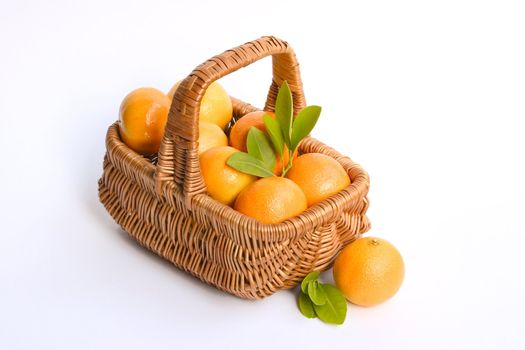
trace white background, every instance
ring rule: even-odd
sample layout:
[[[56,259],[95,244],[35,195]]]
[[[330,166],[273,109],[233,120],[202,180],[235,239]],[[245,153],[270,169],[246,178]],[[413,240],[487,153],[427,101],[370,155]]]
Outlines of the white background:
[[[524,120],[525,116],[525,11],[523,1],[352,1],[343,6],[327,1],[202,2],[190,5],[171,1],[0,1],[0,150],[4,153],[0,174],[0,349],[329,349],[525,349],[525,222]],[[261,301],[245,301],[215,290],[137,246],[114,222],[97,199],[97,181],[102,172],[105,131],[117,117],[120,101],[132,89],[150,85],[166,91],[206,58],[268,33],[283,38],[293,46],[300,62],[308,103],[323,105],[323,113],[314,135],[360,163],[371,174],[371,235],[387,239],[399,248],[406,262],[406,278],[400,291],[392,300],[371,309],[349,305],[346,324],[336,327],[302,317],[295,304],[297,290],[279,292]],[[271,77],[269,58],[221,80],[230,94],[262,107]],[[331,282],[330,271],[321,278]]]

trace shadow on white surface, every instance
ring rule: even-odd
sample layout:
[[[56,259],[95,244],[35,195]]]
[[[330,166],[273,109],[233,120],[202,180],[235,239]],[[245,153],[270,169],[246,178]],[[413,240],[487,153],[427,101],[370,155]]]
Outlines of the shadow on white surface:
[[[114,221],[99,201],[95,201],[91,193],[86,197],[87,201],[84,202],[92,220],[97,220],[101,223],[99,233],[106,236],[106,241],[119,245],[126,251],[127,259],[133,259],[138,261],[142,264],[148,264],[153,269],[159,273],[164,274],[169,278],[176,278],[177,282],[182,282],[187,288],[198,289],[202,297],[207,298],[215,297],[219,293],[230,298],[239,299],[204,282],[165,259],[140,244],[136,239],[131,236]]]

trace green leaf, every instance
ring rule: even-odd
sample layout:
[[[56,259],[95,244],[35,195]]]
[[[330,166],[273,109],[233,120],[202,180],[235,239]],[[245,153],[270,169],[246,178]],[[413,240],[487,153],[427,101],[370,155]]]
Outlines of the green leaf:
[[[308,295],[315,306],[316,305],[324,305],[327,301],[327,296],[321,284],[318,283],[318,281],[313,281],[308,284]]]
[[[284,141],[287,146],[291,149],[291,132],[293,116],[293,108],[292,95],[288,84],[286,79],[281,86],[278,92],[276,100],[275,109],[276,119],[278,122],[282,131],[284,137]]]
[[[299,296],[299,302],[298,300],[299,308],[300,310],[303,315],[308,318],[315,318],[315,314],[314,307],[312,303],[312,302],[307,295],[301,292]]]
[[[345,321],[347,310],[347,304],[345,299],[339,289],[332,285],[328,284],[323,284],[322,286],[326,294],[327,298],[325,305],[313,305],[316,314],[323,322],[333,324],[340,325]]]
[[[301,289],[303,293],[307,294],[308,292],[308,285],[309,283],[317,280],[320,274],[320,272],[318,271],[312,271],[314,272],[310,272],[303,280],[301,284]]]
[[[266,129],[274,147],[275,151],[282,157],[284,150],[284,144],[283,135],[278,121],[274,119],[269,115],[263,115],[263,119]]]
[[[262,161],[266,166],[268,170],[272,171],[275,166],[276,160],[274,150],[268,138],[264,132],[255,127],[251,127],[248,133],[247,140],[247,149],[249,154]]]
[[[301,110],[297,115],[293,123],[291,138],[291,147],[292,153],[296,148],[302,139],[308,135],[312,130],[317,122],[321,112],[321,107],[313,105],[312,106],[308,106]]]
[[[226,164],[235,169],[244,173],[260,177],[265,177],[274,176],[274,173],[266,168],[266,164],[260,160],[252,156],[247,153],[241,152],[236,152],[229,157]]]

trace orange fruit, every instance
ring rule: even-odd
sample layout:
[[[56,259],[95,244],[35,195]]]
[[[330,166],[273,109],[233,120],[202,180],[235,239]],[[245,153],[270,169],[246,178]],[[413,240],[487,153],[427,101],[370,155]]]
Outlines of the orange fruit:
[[[346,246],[336,258],[333,269],[333,276],[337,286],[349,301],[355,304],[363,306],[372,306],[384,302],[393,296],[399,289],[404,278],[404,262],[399,252],[392,244],[385,240],[378,238],[369,237],[365,238],[361,238]]]
[[[246,142],[248,133],[251,127],[255,127],[264,132],[266,132],[266,128],[262,117],[267,114],[275,119],[275,115],[273,112],[259,111],[255,111],[246,114],[234,124],[230,132],[229,140],[231,146],[243,152],[247,152]],[[281,157],[276,154],[276,163],[273,171],[275,175],[280,175],[282,171],[282,164]],[[289,159],[289,154],[288,149],[285,145],[283,156],[285,162],[285,166],[288,165]],[[294,154],[294,160],[297,155],[297,150]]]
[[[220,127],[215,124],[207,122],[199,122],[199,142],[198,151],[199,155],[211,148],[215,147],[224,146],[228,146],[228,139],[226,135]]]
[[[235,202],[234,209],[246,215],[254,218],[264,223],[271,224],[279,223],[290,218],[298,215],[307,209],[306,197],[300,188],[291,180],[281,177],[266,177],[253,182],[240,193]]]
[[[199,121],[204,121],[214,123],[224,130],[232,118],[233,109],[231,100],[229,96],[222,86],[216,81],[209,85],[202,98],[200,108],[199,117]],[[171,88],[168,95],[171,100],[180,84],[180,80]]]
[[[263,116],[267,114],[275,119],[275,116],[273,112],[258,111],[254,111],[246,114],[238,120],[236,122],[231,129],[230,134],[230,145],[235,148],[241,151],[245,152],[247,151],[246,142],[248,133],[251,127],[255,127],[264,132],[266,132],[266,128],[263,120]]]
[[[153,88],[139,88],[128,94],[121,103],[119,114],[119,127],[120,135],[125,144],[138,153],[147,156],[157,153],[163,136],[171,101],[165,94],[158,90]]]
[[[297,183],[304,192],[308,202],[308,206],[313,205],[335,194],[350,185],[350,178],[342,166],[334,159],[326,155],[318,153],[307,153],[296,158],[293,162],[293,166],[286,175],[286,177]]]
[[[203,177],[210,196],[220,202],[227,205],[232,205],[240,192],[246,187],[257,179],[257,177],[237,171],[226,164],[229,157],[234,153],[240,152],[233,147],[225,146],[220,147],[215,147],[208,150],[201,154],[199,158],[201,171]]]

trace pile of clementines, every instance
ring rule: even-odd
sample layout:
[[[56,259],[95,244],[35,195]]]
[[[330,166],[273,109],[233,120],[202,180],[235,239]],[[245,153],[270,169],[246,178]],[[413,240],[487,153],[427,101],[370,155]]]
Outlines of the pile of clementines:
[[[276,224],[300,214],[309,207],[335,194],[350,185],[351,181],[347,173],[335,159],[319,153],[300,154],[298,150],[302,139],[308,135],[315,125],[321,111],[319,106],[308,106],[293,117],[291,93],[285,81],[277,96],[275,112],[255,111],[242,116],[231,128],[227,137],[226,131],[233,115],[231,99],[219,83],[213,82],[207,89],[200,104],[198,151],[201,171],[209,195],[216,200],[266,224]],[[369,237],[359,239],[346,247],[336,259],[334,267],[334,280],[346,299],[358,305],[369,306],[383,302],[395,294],[401,285],[404,274],[403,260],[395,247],[388,242],[378,238]],[[144,156],[152,156],[158,152],[163,135],[171,102],[180,83],[176,83],[167,94],[153,88],[140,88],[133,91],[124,98],[120,108],[119,132],[123,142],[131,149]],[[308,317],[315,315],[315,298],[308,300],[308,290],[303,290],[299,304],[302,313]],[[310,284],[322,290],[322,285],[312,280]]]
[[[232,104],[229,96],[219,83],[215,82],[208,87],[201,101],[199,119],[199,157],[201,172],[207,187],[208,194],[216,200],[264,223],[273,224],[278,223],[298,215],[309,207],[335,194],[350,185],[350,179],[344,169],[334,158],[318,153],[298,154],[299,142],[295,145],[293,152],[290,152],[291,142],[283,142],[281,151],[271,144],[272,139],[268,132],[264,117],[276,120],[276,113],[261,111],[254,111],[243,116],[232,126],[228,137],[224,131],[232,118]],[[179,83],[176,83],[167,95],[153,88],[144,88],[133,91],[123,101],[120,111],[120,131],[122,139],[130,148],[145,156],[157,153],[161,142],[171,101]],[[269,146],[274,154],[269,172],[250,171],[249,167],[237,166],[232,156],[236,153],[250,153],[248,140],[250,133],[254,133],[255,147]],[[311,127],[313,128],[320,112],[318,107]]]

